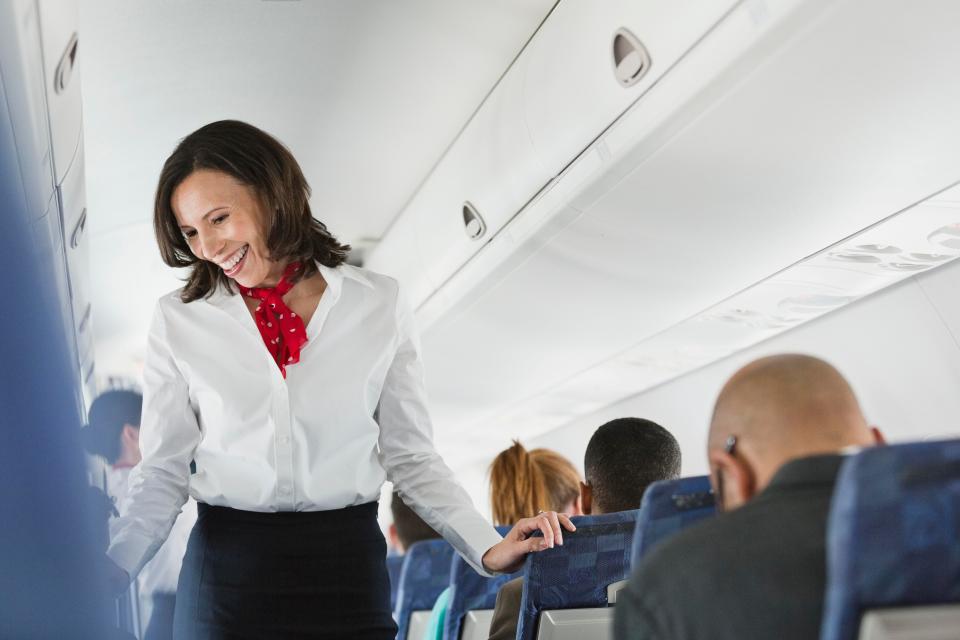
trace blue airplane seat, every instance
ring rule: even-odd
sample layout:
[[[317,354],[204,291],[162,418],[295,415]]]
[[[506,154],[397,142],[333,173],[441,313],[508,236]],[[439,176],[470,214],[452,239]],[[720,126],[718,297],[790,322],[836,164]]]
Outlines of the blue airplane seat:
[[[716,507],[708,475],[655,482],[645,491],[638,514],[637,525],[632,545],[631,564],[635,567],[654,545],[694,523],[716,515]]]
[[[450,598],[444,625],[443,640],[459,640],[466,613],[475,610],[489,610],[494,608],[498,591],[505,583],[522,575],[521,570],[511,574],[503,574],[490,578],[480,575],[458,554],[454,554],[450,570]],[[497,531],[503,536],[510,531],[511,526],[497,526]]]
[[[431,610],[438,596],[449,584],[451,563],[454,553],[452,546],[442,539],[435,539],[418,542],[410,546],[405,555],[400,575],[395,616],[398,627],[397,640],[406,640],[412,612]]]
[[[391,610],[395,610],[402,566],[404,561],[404,555],[390,555],[386,557],[386,566],[390,582],[391,602]]]
[[[827,586],[821,640],[851,640],[858,637],[862,614],[872,609],[960,603],[960,440],[914,443],[866,449],[847,460],[840,472],[832,502],[827,535]]]
[[[523,569],[524,585],[517,636],[517,640],[531,640],[535,638],[540,614],[544,611],[581,608],[604,608],[608,606],[607,586],[625,579],[629,573],[631,547],[638,511],[632,510],[594,516],[584,516],[572,519],[577,528],[576,532],[563,531],[564,545],[529,555]]]

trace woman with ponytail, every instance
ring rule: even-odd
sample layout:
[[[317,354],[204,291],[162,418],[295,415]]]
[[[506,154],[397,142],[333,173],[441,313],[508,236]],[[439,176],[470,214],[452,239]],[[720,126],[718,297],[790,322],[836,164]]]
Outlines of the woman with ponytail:
[[[491,501],[493,520],[496,525],[508,525],[522,518],[531,517],[542,511],[554,511],[568,515],[581,515],[580,492],[580,475],[572,463],[561,455],[549,449],[539,448],[528,451],[516,439],[512,446],[502,452],[495,458],[490,467]]]
[[[571,462],[556,452],[542,448],[527,451],[517,440],[513,445],[499,454],[490,466],[491,500],[494,524],[508,524],[518,518],[528,517],[542,511],[554,511],[571,516],[582,515],[580,492],[581,477]],[[490,630],[490,640],[508,640],[516,636],[523,583],[520,577],[505,584],[498,593]]]
[[[494,525],[507,525],[548,511],[568,516],[582,515],[580,496],[581,477],[573,464],[561,455],[549,449],[539,448],[528,451],[515,439],[512,446],[498,454],[490,466],[491,500]],[[450,592],[449,587],[436,599],[423,640],[438,640],[442,638]],[[495,616],[494,623],[514,630],[508,637],[515,637],[516,616],[504,610],[502,623]],[[507,583],[518,593],[522,586],[521,578]],[[501,599],[499,593],[497,603],[499,608]]]

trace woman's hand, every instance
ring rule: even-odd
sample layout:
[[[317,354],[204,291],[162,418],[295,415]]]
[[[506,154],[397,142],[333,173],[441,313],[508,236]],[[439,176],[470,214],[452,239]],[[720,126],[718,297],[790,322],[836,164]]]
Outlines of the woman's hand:
[[[482,558],[483,567],[489,571],[509,573],[519,569],[528,553],[537,552],[563,544],[562,529],[575,532],[576,528],[567,516],[553,511],[539,513],[536,517],[522,519],[514,525],[501,542],[488,549]],[[532,533],[539,530],[543,532],[543,537],[530,537]]]

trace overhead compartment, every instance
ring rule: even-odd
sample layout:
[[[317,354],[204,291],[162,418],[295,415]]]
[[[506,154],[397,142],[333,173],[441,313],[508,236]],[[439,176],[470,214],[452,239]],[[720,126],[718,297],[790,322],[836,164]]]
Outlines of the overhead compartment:
[[[16,145],[21,177],[31,216],[37,220],[46,214],[54,189],[46,99],[44,88],[39,20],[35,3],[31,0],[14,0],[0,3],[0,58],[5,62],[0,74],[4,88],[3,92],[12,127],[16,133]]]
[[[92,308],[89,287],[89,240],[87,230],[87,215],[85,181],[85,165],[83,161],[83,145],[81,140],[77,154],[77,159],[71,166],[58,189],[59,206],[62,215],[67,275],[69,283],[69,293],[73,322],[72,330],[76,338],[78,351],[78,360],[83,378],[88,378],[87,373],[93,366],[93,353]],[[92,385],[92,376],[89,381],[84,379],[84,386]]]
[[[444,284],[594,140],[657,81],[734,4],[736,0],[660,0],[645,3],[623,0],[598,4],[582,0],[560,2],[459,135],[366,262],[368,267],[393,273],[403,282],[414,305],[418,307],[440,291]]]
[[[63,181],[77,154],[80,142],[82,126],[82,109],[79,70],[79,53],[78,10],[76,0],[38,0],[43,56],[43,65],[52,140],[53,158],[57,185]]]
[[[772,311],[735,301],[741,292],[943,190],[960,180],[960,119],[960,86],[953,81],[960,58],[960,4],[923,0],[906,10],[895,0],[786,0],[739,3],[576,157],[484,246],[462,264],[418,310],[435,419],[450,435],[502,428],[505,435],[527,437],[597,408],[597,401],[630,394],[745,347],[758,331],[775,330],[860,295],[888,273],[921,269],[949,253],[936,247],[902,245],[904,255],[893,261],[868,254],[874,239],[801,272],[803,281],[778,299]],[[923,241],[951,249],[960,220],[952,214],[931,221]],[[824,289],[811,274],[827,267],[845,275],[841,292]],[[866,259],[876,262],[877,273],[853,274],[850,265]],[[637,357],[625,361],[617,357],[638,347]],[[651,74],[659,59],[651,43]]]

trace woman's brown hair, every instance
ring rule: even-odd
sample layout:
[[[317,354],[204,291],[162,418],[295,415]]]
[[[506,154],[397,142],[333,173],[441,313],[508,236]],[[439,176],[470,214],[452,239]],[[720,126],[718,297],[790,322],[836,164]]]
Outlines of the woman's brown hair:
[[[328,267],[337,267],[345,261],[350,247],[339,243],[324,224],[313,218],[309,204],[310,188],[296,160],[285,146],[267,133],[249,124],[232,120],[224,120],[205,125],[184,138],[166,161],[161,172],[155,197],[154,229],[162,258],[167,265],[177,268],[193,266],[181,294],[183,302],[191,302],[214,292],[218,284],[233,293],[229,279],[217,265],[197,258],[190,249],[180,229],[171,206],[171,197],[178,186],[195,170],[212,170],[222,172],[253,189],[262,204],[267,249],[272,260],[304,262],[303,278],[316,272],[315,260]]]
[[[580,475],[571,462],[556,452],[542,448],[527,451],[517,440],[512,446],[499,454],[491,464],[490,473],[492,510],[494,523],[498,525],[511,525],[521,518],[532,517],[540,511],[561,511],[580,495]]]

